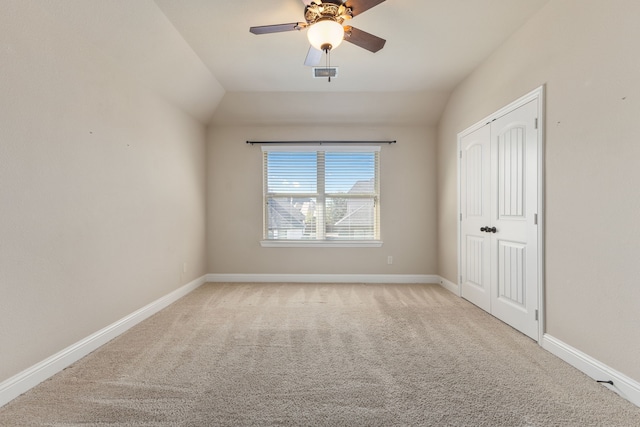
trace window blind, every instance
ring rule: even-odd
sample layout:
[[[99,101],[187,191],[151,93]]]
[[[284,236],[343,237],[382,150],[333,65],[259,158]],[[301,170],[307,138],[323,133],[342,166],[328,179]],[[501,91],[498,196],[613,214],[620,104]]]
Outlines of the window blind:
[[[264,197],[264,240],[318,241],[335,240],[380,240],[379,222],[380,203],[379,196],[379,146],[339,147],[298,146],[294,147],[271,146],[263,147]]]

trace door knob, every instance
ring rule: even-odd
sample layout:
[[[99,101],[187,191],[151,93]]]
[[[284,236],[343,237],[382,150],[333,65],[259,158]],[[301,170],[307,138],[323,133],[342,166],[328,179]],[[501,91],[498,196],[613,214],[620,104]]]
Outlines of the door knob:
[[[488,227],[481,227],[480,230],[481,232],[485,232],[496,233],[497,231],[496,227],[490,227],[486,226]]]

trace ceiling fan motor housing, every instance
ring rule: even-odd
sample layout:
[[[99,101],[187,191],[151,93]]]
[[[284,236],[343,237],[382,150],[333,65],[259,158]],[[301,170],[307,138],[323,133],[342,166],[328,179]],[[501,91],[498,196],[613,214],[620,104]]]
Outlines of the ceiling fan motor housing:
[[[305,19],[308,24],[311,25],[319,21],[326,20],[332,20],[341,24],[343,23],[345,19],[352,19],[352,12],[351,8],[344,6],[340,0],[328,0],[324,2],[313,2],[305,7]]]

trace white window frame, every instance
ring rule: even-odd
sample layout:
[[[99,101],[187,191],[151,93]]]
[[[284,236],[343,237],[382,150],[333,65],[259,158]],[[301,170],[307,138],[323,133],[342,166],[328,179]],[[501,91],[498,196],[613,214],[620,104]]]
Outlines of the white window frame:
[[[376,180],[377,196],[376,205],[377,227],[376,231],[377,239],[357,240],[327,240],[323,239],[303,240],[266,239],[266,222],[267,216],[266,209],[267,185],[265,172],[263,168],[263,205],[262,226],[263,238],[260,242],[262,247],[295,247],[299,248],[306,247],[380,247],[384,244],[381,239],[380,226],[380,157],[378,157],[378,163],[376,173]],[[361,145],[357,146],[353,145],[346,146],[342,145],[288,145],[262,145],[262,152],[264,157],[264,152],[374,152],[380,153],[381,149],[380,145]],[[324,191],[324,179],[317,182],[318,204],[325,204],[323,199],[326,195]],[[318,223],[324,224],[324,219],[318,219]]]

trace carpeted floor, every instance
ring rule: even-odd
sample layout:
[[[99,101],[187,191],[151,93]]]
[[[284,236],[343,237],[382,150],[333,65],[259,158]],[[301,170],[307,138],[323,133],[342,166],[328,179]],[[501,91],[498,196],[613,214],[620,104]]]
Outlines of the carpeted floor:
[[[207,284],[0,409],[0,426],[103,426],[241,426],[245,425],[364,426],[640,426],[640,409],[548,353],[530,339],[437,285],[404,284],[388,285],[340,284]]]

